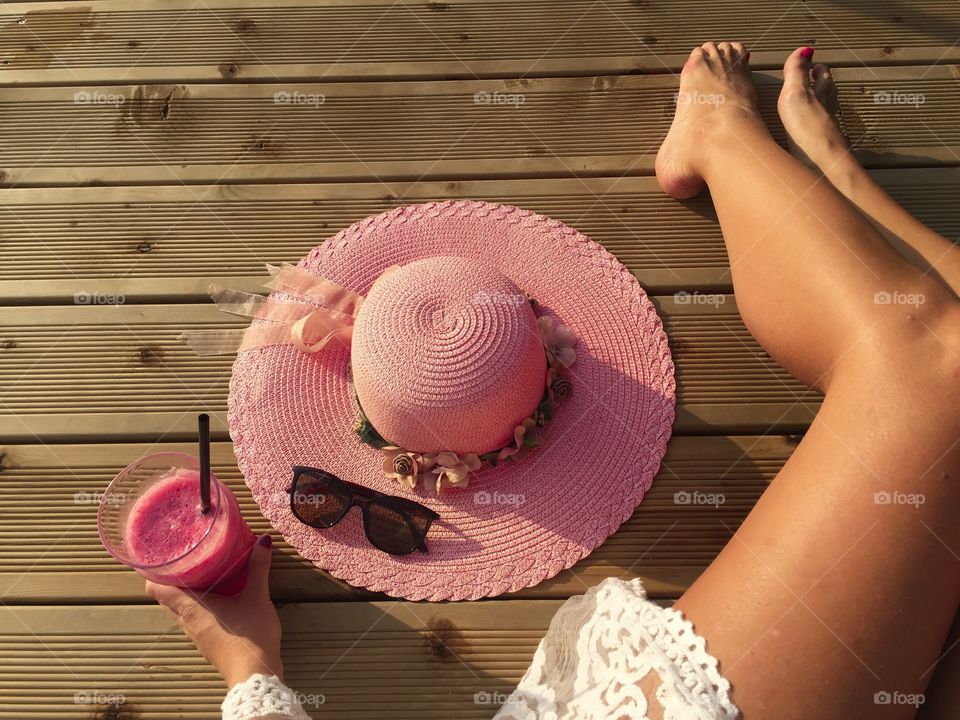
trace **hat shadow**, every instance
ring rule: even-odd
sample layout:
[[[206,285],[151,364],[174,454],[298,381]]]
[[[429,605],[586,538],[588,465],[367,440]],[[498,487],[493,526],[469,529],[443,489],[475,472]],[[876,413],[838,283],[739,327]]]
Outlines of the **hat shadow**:
[[[729,437],[725,436],[672,436],[659,470],[641,502],[617,532],[622,541],[607,546],[601,545],[588,557],[537,586],[539,596],[564,598],[580,593],[610,576],[628,581],[639,577],[651,599],[676,600],[703,573],[733,536],[777,473],[800,436]],[[754,441],[762,441],[762,447],[753,449]]]
[[[472,494],[473,502],[457,504],[460,511],[470,514],[472,509],[489,521],[491,505],[501,510],[499,517],[503,523],[521,523],[535,527],[544,532],[549,544],[579,543],[583,533],[584,519],[575,513],[543,513],[541,508],[529,500],[524,492],[524,481],[536,478],[539,465],[548,459],[554,444],[575,438],[590,424],[598,421],[598,410],[601,421],[613,428],[623,419],[604,400],[614,390],[636,399],[643,408],[658,408],[674,402],[657,390],[624,373],[611,363],[595,358],[589,358],[610,381],[604,392],[585,399],[584,408],[575,419],[559,422],[561,414],[575,411],[565,403],[557,408],[555,417],[543,430],[544,445],[517,463],[516,470],[505,477],[498,477],[498,468],[483,469],[467,489],[458,492]],[[602,469],[585,467],[579,485],[585,495],[600,485]],[[623,478],[623,484],[609,483],[604,487],[611,495],[611,504],[615,505],[618,498],[613,495],[619,491],[636,492],[636,482]],[[446,543],[472,542],[479,549],[479,543],[455,535],[450,538],[439,538],[433,542],[439,549],[446,550]],[[643,438],[637,436],[636,459],[640,466],[645,453],[641,445]],[[578,350],[577,365],[588,358]],[[540,493],[540,501],[554,501],[545,493]],[[656,432],[655,419],[646,430]],[[538,481],[549,483],[550,478],[537,478]],[[593,548],[584,547],[584,553]],[[652,446],[648,452],[656,452]]]

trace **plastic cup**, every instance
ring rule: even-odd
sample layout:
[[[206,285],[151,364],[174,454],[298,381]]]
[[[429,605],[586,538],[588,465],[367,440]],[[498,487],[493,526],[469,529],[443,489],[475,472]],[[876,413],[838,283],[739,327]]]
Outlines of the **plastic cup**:
[[[243,590],[247,575],[247,559],[256,538],[241,516],[239,505],[233,493],[211,473],[211,507],[206,515],[200,509],[200,465],[197,459],[182,453],[163,452],[145,456],[122,470],[103,493],[98,512],[98,529],[102,544],[111,555],[152,582],[233,596]]]

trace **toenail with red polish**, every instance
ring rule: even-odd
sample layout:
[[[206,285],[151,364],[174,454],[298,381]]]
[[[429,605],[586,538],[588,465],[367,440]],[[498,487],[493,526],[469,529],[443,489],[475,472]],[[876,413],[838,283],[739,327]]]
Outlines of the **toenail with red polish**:
[[[744,61],[749,60],[751,54],[748,50],[743,56]]]
[[[814,48],[810,47],[805,47],[801,53],[801,57],[807,60],[813,59],[814,52]]]

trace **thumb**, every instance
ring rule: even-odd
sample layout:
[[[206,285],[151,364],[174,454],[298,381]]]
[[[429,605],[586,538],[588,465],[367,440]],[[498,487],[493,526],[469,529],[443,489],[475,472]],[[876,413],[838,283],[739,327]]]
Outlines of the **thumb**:
[[[269,573],[272,556],[272,538],[268,532],[259,537],[252,550],[248,563],[248,574],[247,585],[244,592],[249,593],[255,597],[262,597],[269,598]]]

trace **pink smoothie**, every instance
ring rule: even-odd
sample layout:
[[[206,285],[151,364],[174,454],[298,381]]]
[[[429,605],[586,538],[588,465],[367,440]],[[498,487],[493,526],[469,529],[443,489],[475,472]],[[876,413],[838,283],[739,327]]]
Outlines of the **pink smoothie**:
[[[127,517],[124,534],[127,552],[142,574],[155,581],[195,589],[214,589],[225,594],[233,594],[241,590],[245,579],[246,559],[255,538],[242,518],[237,501],[229,489],[214,478],[210,511],[205,515],[201,513],[199,503],[199,472],[188,468],[179,468],[149,487],[137,500]]]

